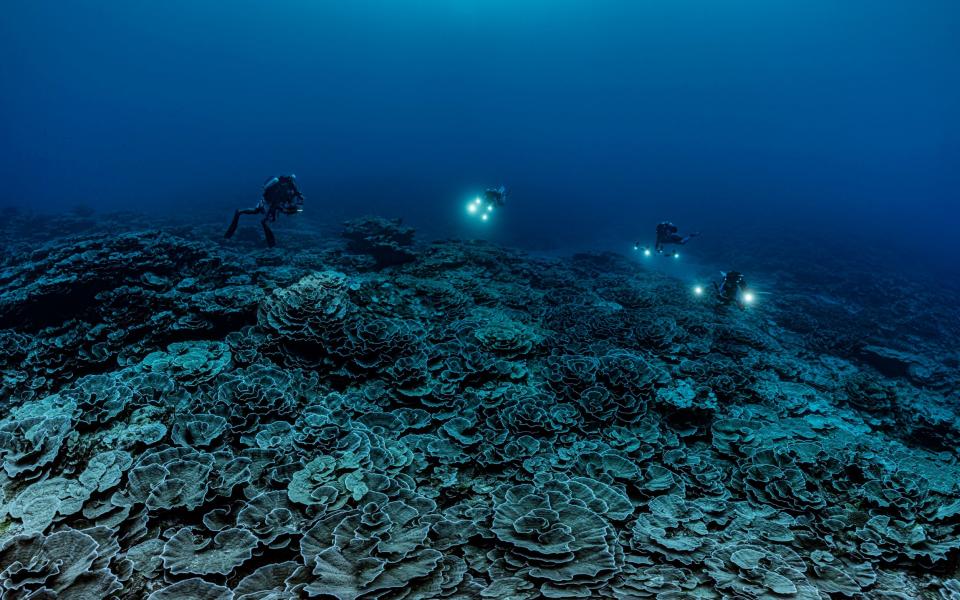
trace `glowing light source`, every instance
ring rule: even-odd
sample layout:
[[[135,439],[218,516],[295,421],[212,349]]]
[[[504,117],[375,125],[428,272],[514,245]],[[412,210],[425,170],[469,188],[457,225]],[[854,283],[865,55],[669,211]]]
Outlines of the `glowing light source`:
[[[644,256],[649,256],[651,255],[651,251],[648,249],[644,249]]]
[[[487,212],[491,212],[493,209],[493,205],[491,204],[487,206]]]
[[[696,285],[693,289],[694,294],[698,296],[702,295],[704,290],[702,286]]]
[[[488,219],[488,213],[487,215],[486,213],[482,215],[481,218],[483,221],[487,221]]]
[[[673,258],[678,259],[680,256],[681,255],[677,252],[676,251],[673,255]]]
[[[749,291],[747,291],[743,293],[743,301],[748,304],[753,303],[755,299],[755,297],[753,293]]]
[[[467,206],[468,213],[475,214],[477,211],[477,204],[473,203],[472,203]]]

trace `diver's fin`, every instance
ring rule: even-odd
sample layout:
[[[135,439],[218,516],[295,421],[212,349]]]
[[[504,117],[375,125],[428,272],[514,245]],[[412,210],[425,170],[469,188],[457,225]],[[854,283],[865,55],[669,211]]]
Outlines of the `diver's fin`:
[[[225,232],[224,236],[227,240],[232,237],[236,230],[238,225],[240,214],[239,209],[234,215],[231,223],[227,231]]]
[[[266,223],[265,220],[262,224],[268,247],[273,248],[276,244],[275,237],[272,231]]]

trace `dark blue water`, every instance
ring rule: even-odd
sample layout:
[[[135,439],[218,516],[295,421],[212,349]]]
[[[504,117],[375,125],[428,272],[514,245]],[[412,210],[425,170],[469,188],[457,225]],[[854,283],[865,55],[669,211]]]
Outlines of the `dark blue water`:
[[[960,107],[960,10],[954,2],[826,1],[646,2],[494,1],[230,3],[179,0],[170,2],[14,2],[5,4],[0,22],[0,182],[0,203],[57,211],[73,205],[192,212],[199,206],[224,207],[255,202],[263,179],[277,172],[296,172],[309,197],[308,218],[336,220],[367,211],[401,217],[434,235],[480,235],[533,248],[628,244],[664,217],[724,240],[749,227],[798,229],[826,241],[852,231],[872,245],[922,250],[922,266],[957,253]],[[481,187],[503,183],[513,192],[510,210],[482,230],[463,220],[462,202]]]

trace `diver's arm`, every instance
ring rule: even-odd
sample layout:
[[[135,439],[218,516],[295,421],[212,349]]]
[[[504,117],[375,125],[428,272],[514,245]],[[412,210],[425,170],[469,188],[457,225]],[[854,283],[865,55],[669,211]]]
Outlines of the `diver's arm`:
[[[293,197],[298,198],[302,198],[302,194],[297,182],[294,178],[289,181]]]

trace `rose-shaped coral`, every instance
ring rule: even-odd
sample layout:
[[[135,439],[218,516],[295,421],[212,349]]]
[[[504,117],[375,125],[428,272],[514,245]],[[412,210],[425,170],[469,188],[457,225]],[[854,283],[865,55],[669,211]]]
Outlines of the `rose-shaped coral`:
[[[232,361],[232,357],[228,346],[221,342],[177,342],[169,345],[166,351],[153,352],[144,359],[143,363],[146,368],[153,371],[169,374],[176,380],[187,386],[194,387],[214,379],[219,373],[228,368]]]
[[[610,519],[623,516],[591,491],[589,479],[549,482],[540,488],[527,484],[513,486],[504,485],[494,493],[494,511],[491,531],[504,548],[504,557],[497,567],[513,572],[513,576],[532,579],[538,583],[543,596],[559,598],[580,596],[601,587],[618,572],[622,564],[622,552]]]
[[[424,334],[419,324],[410,320],[387,318],[359,319],[348,331],[347,347],[343,348],[340,353],[348,356],[358,368],[366,370],[382,369],[400,357],[415,353]]]
[[[309,361],[318,360],[341,347],[346,338],[343,328],[347,320],[352,317],[357,309],[350,297],[350,291],[354,287],[349,279],[341,273],[332,271],[323,271],[306,276],[290,287],[276,289],[262,301],[258,313],[258,323],[261,329],[268,333],[283,351],[302,360]]]

